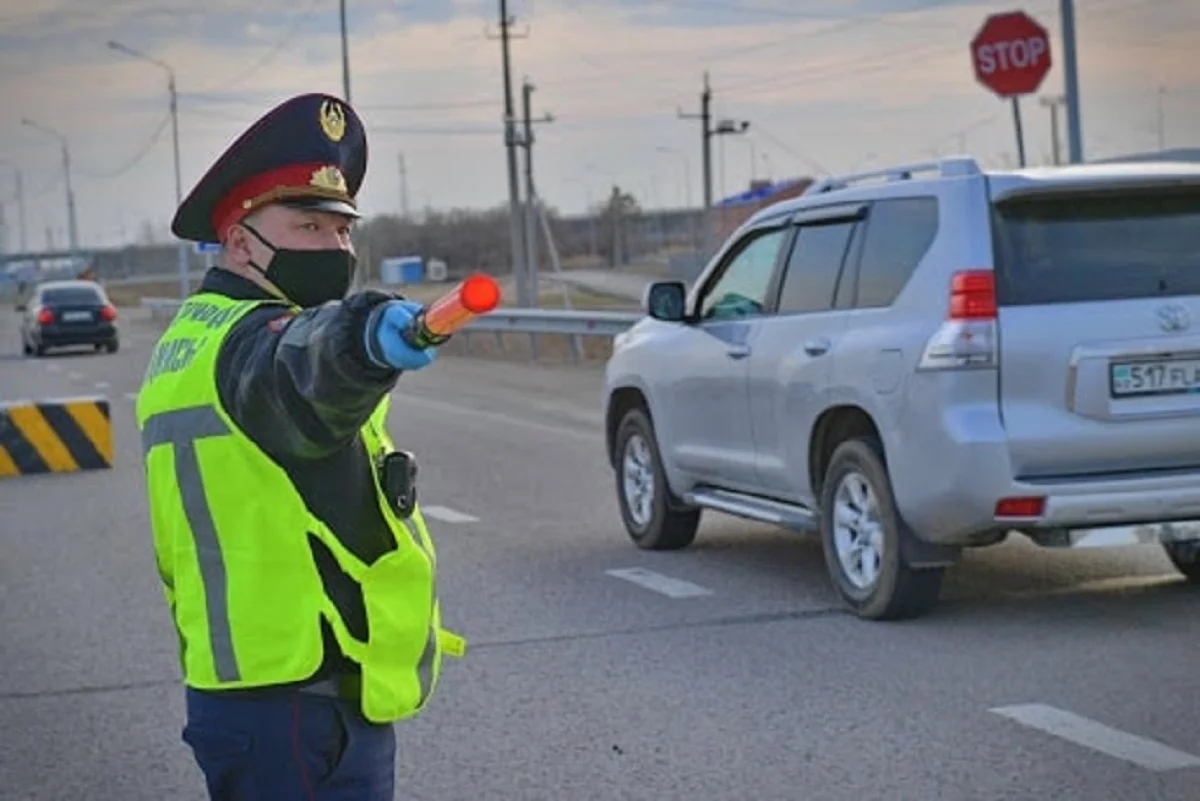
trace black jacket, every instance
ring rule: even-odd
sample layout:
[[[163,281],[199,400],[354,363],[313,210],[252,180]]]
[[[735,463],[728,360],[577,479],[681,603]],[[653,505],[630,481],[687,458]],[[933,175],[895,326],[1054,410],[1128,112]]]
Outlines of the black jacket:
[[[390,548],[391,535],[379,509],[366,451],[358,432],[382,399],[394,388],[401,371],[377,368],[367,360],[363,339],[369,313],[382,302],[399,296],[364,290],[343,300],[293,315],[278,306],[260,308],[242,318],[227,335],[217,356],[216,377],[220,402],[242,431],[285,470],[312,513],[321,519],[350,551],[369,564]],[[364,640],[368,634],[359,586],[342,573],[330,551],[314,537],[308,537],[325,586],[354,636]],[[253,283],[225,269],[211,269],[202,281],[201,290],[237,299],[271,299],[270,295]],[[324,627],[326,660],[313,679],[357,672],[357,666],[341,654],[328,624]],[[254,502],[271,503],[269,498],[254,498]]]

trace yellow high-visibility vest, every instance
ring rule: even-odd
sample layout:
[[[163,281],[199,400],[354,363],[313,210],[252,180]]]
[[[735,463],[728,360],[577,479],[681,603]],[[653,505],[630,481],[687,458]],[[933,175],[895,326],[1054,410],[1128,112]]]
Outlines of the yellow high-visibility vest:
[[[436,585],[436,553],[419,507],[406,519],[398,518],[381,487],[377,463],[396,448],[384,428],[389,401],[386,397],[360,432],[369,456],[380,509],[393,538],[394,548],[370,565],[357,558],[307,507],[285,472],[234,423],[220,402],[215,374],[219,346],[238,320],[251,311],[273,301],[241,301],[203,292],[185,301],[152,353],[137,400],[136,417],[141,436],[153,542],[164,593],[178,630],[184,683],[205,690],[250,688],[302,681],[312,676],[324,660],[321,620],[326,619],[345,655],[362,667],[361,707],[366,719],[380,724],[411,717],[424,710],[439,680],[443,656],[463,656],[465,640],[442,628]],[[341,569],[361,586],[369,632],[366,642],[354,637],[324,589],[310,547],[309,536],[318,540],[332,553]]]

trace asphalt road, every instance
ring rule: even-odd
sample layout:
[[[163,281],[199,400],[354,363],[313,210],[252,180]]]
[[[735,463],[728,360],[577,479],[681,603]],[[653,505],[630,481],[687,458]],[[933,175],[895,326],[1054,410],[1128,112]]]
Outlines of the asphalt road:
[[[1200,799],[1200,695],[1197,691],[1199,594],[1182,585],[1156,549],[1048,553],[1017,543],[967,555],[954,572],[936,614],[908,624],[859,623],[836,608],[816,545],[804,538],[713,514],[694,548],[674,554],[645,554],[634,549],[623,534],[601,445],[597,370],[493,363],[448,357],[423,374],[404,378],[396,394],[391,429],[422,460],[422,496],[440,548],[446,621],[471,639],[469,659],[448,664],[437,701],[423,718],[400,727],[398,800],[785,799],[809,801],[1166,800]],[[105,394],[112,402],[118,454],[113,471],[0,480],[0,800],[155,801],[203,799],[201,778],[179,736],[184,719],[172,635],[153,569],[131,403],[155,330],[130,322],[120,354],[21,358],[12,313],[0,314],[0,399]],[[631,568],[663,590],[665,577],[691,583],[672,596],[606,571]]]

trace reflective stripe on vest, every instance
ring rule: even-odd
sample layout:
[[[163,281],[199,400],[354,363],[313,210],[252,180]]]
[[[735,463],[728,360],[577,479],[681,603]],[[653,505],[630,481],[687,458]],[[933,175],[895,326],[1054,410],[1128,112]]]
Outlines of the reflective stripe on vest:
[[[360,431],[375,482],[377,501],[397,546],[369,566],[353,555],[306,505],[284,471],[244,434],[222,409],[214,375],[220,344],[239,319],[261,304],[201,293],[186,300],[152,354],[137,402],[157,561],[179,634],[185,682],[204,690],[284,684],[309,678],[319,665],[325,649],[319,620],[326,619],[345,655],[363,666],[361,707],[369,721],[388,722],[413,716],[425,708],[438,682],[442,656],[463,656],[466,641],[442,628],[437,592],[435,549],[418,506],[407,520],[397,519],[380,486],[376,458],[396,449],[384,428],[389,401],[386,396]],[[319,539],[347,575],[361,585],[368,623],[368,641],[355,639],[324,589],[311,555],[309,538]]]
[[[161,444],[171,444],[173,449],[175,472],[185,516],[195,540],[203,586],[209,630],[209,641],[217,677],[221,682],[237,682],[241,677],[233,647],[227,595],[227,579],[225,565],[216,529],[206,495],[194,443],[201,438],[229,435],[232,431],[212,407],[194,407],[159,413],[146,419],[142,433],[143,460],[152,448]]]

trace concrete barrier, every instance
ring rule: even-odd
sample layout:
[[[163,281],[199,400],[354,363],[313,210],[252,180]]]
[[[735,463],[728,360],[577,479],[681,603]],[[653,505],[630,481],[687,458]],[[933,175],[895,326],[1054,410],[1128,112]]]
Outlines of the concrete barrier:
[[[45,400],[0,402],[0,477],[13,477],[33,474],[74,472],[111,468],[113,461],[113,442],[109,402],[106,398],[93,396]]]

